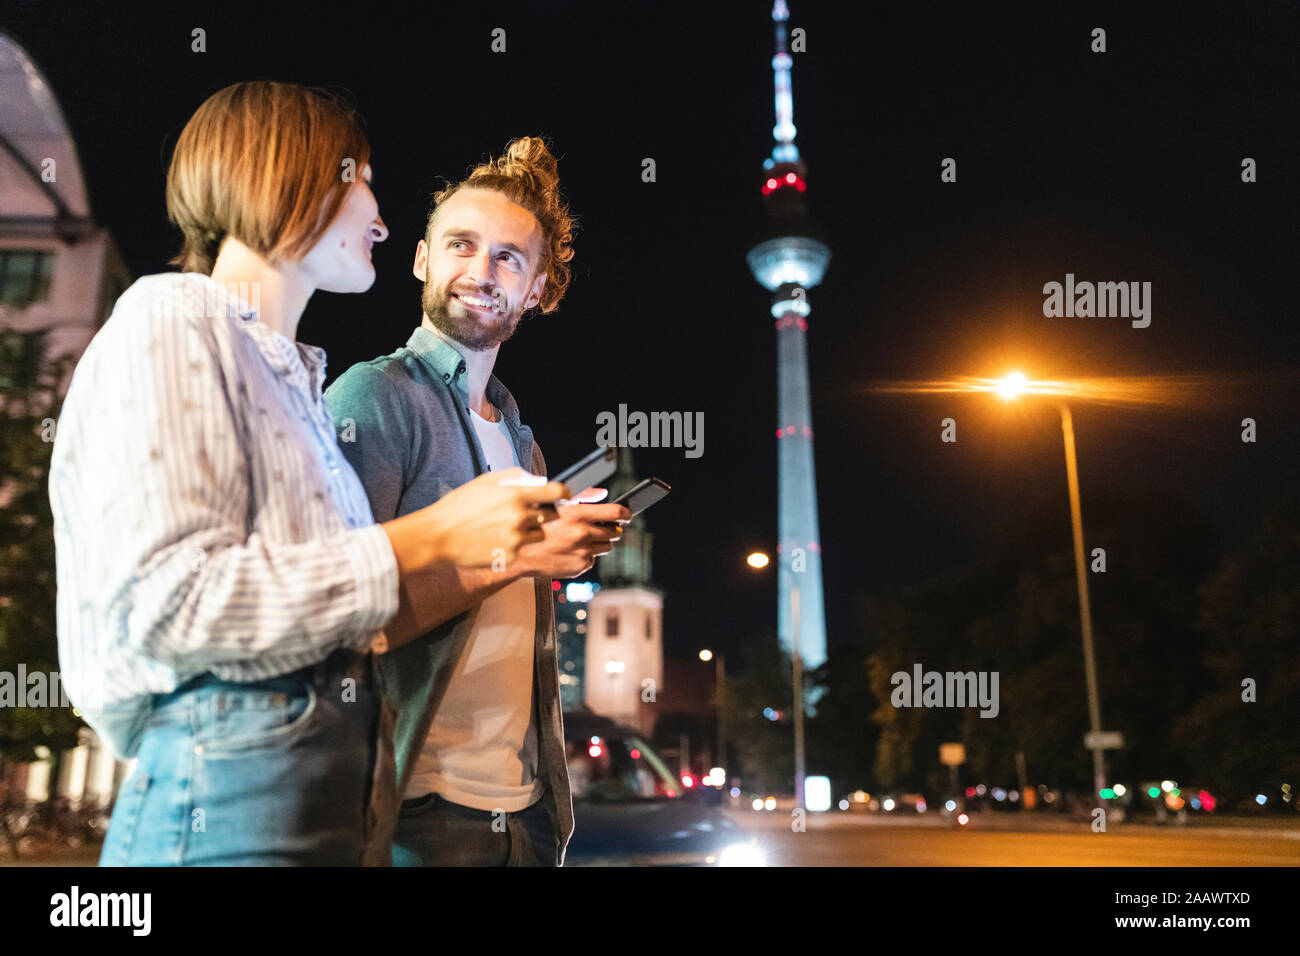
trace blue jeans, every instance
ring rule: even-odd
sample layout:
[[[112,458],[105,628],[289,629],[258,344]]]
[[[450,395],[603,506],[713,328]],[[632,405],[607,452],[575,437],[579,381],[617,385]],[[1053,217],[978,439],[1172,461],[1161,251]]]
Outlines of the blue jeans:
[[[392,746],[392,708],[381,698],[371,656],[339,649],[319,664],[288,675],[250,683],[233,683],[205,674],[167,695],[157,695],[142,736],[135,770],[122,785],[101,853],[100,865],[186,866],[199,865],[388,865],[396,805]]]
[[[542,798],[522,811],[496,814],[456,804],[435,793],[402,802],[392,842],[392,865],[397,866],[557,866],[556,832]]]

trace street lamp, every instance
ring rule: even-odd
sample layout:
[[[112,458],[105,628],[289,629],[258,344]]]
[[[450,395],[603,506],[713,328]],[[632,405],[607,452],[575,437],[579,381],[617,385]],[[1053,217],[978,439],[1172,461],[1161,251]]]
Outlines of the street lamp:
[[[798,585],[792,585],[790,595],[792,618],[792,663],[795,784],[796,807],[805,808],[804,794],[806,773],[805,766],[804,711],[803,676],[801,638],[800,590]],[[762,552],[753,552],[747,558],[747,563],[753,570],[761,570],[769,564],[769,556]]]
[[[1063,400],[1057,403],[1062,418],[1076,570],[1090,722],[1094,778],[1094,794],[1100,800],[1100,792],[1106,785],[1105,759],[1102,747],[1099,697],[1086,570],[1085,566],[1078,476],[1072,416],[1068,406]],[[1027,390],[1029,383],[1023,373],[1015,372],[1003,378],[996,386],[996,391],[1006,400],[1013,399]]]
[[[699,659],[706,662],[712,659],[716,659],[715,672],[715,682],[717,701],[717,754],[714,761],[725,769],[726,766],[725,741],[725,711],[724,706],[725,684],[725,656],[719,652],[716,656],[711,650],[706,648],[699,652]]]

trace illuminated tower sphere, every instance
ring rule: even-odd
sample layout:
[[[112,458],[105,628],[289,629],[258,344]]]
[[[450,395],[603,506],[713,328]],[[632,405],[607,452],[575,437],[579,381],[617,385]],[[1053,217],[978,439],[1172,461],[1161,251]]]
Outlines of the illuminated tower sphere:
[[[776,0],[772,15],[775,24],[776,53],[772,61],[775,77],[775,147],[764,165],[763,193],[768,221],[761,241],[750,250],[746,260],[757,282],[774,293],[771,308],[777,331],[778,369],[778,418],[777,422],[779,517],[778,572],[778,635],[783,648],[790,652],[796,635],[805,667],[816,667],[826,659],[826,638],[806,338],[811,307],[806,291],[820,283],[830,262],[830,249],[809,220],[803,199],[807,172],[796,147],[791,82],[792,59],[787,49],[786,0]],[[792,609],[798,606],[798,632]]]

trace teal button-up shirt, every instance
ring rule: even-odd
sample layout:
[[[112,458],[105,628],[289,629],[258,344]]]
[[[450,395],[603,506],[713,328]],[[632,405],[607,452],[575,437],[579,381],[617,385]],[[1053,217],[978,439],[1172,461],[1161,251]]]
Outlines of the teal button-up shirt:
[[[387,521],[421,509],[486,470],[485,457],[469,415],[466,364],[459,351],[424,326],[416,328],[405,345],[393,353],[351,366],[324,394],[338,432],[339,446],[365,487],[376,523]],[[395,743],[399,793],[403,793],[479,611],[475,607],[377,659],[386,690],[397,711]],[[546,782],[544,801],[557,834],[556,861],[560,866],[573,828],[573,809],[566,764],[551,579],[537,578],[533,720],[538,736],[538,776]],[[514,397],[494,375],[486,385],[486,397],[502,412],[520,462],[535,474],[546,474],[546,464],[529,427],[522,423]]]

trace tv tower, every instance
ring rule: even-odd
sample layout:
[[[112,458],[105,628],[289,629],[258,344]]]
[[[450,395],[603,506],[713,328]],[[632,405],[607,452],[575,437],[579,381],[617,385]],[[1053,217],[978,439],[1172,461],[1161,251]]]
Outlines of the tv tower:
[[[763,191],[768,221],[762,240],[749,251],[746,260],[757,282],[774,293],[770,310],[776,324],[778,359],[778,470],[779,514],[778,573],[778,634],[782,647],[791,653],[795,663],[796,700],[802,700],[801,664],[814,668],[826,660],[826,638],[806,338],[811,309],[806,290],[820,284],[830,260],[830,249],[809,220],[803,199],[807,173],[796,146],[791,81],[792,58],[787,48],[788,9],[785,0],[775,0],[772,16],[775,26],[776,52],[772,62],[775,78],[775,145],[764,165]],[[795,707],[796,750],[802,752],[802,707]],[[797,793],[802,807],[803,762],[797,759]]]

